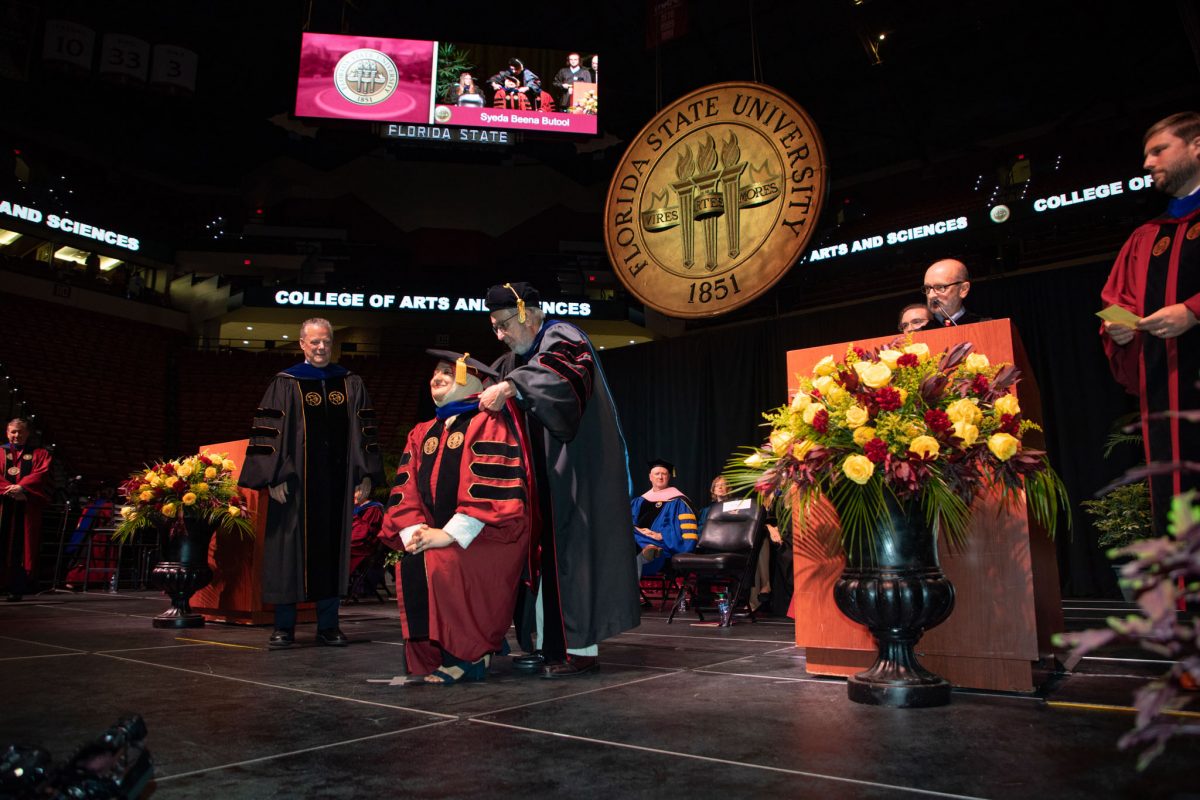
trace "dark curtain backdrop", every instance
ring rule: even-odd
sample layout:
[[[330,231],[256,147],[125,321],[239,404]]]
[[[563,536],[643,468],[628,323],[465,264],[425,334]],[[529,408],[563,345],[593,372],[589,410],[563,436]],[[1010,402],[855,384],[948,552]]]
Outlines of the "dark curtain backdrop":
[[[676,484],[701,506],[708,501],[708,485],[738,447],[757,443],[763,436],[761,412],[787,401],[786,351],[793,349],[882,335],[893,330],[900,307],[921,298],[915,292],[911,298],[891,298],[715,330],[604,353],[603,364],[619,410],[629,449],[636,492],[648,489],[648,459],[661,457],[677,464]],[[1056,540],[1063,593],[1078,597],[1115,597],[1119,595],[1109,563],[1095,545],[1096,534],[1078,504],[1141,459],[1137,448],[1128,446],[1105,461],[1102,447],[1113,420],[1137,406],[1111,379],[1098,335],[1099,293],[1111,264],[1105,261],[1034,273],[975,281],[968,299],[969,309],[993,318],[1010,317],[1021,334],[1042,396],[1044,428],[1051,461],[1065,481],[1072,501],[1073,533],[1061,528]]]

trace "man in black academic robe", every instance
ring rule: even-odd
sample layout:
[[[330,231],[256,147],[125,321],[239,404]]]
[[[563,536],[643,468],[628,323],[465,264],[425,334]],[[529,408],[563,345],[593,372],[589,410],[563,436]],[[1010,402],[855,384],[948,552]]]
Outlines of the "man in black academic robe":
[[[633,523],[628,499],[632,490],[625,443],[613,401],[595,351],[585,333],[572,324],[544,318],[536,289],[522,282],[492,287],[486,296],[494,332],[511,350],[492,365],[503,380],[481,393],[480,408],[498,414],[510,398],[523,414],[535,477],[535,555],[531,590],[519,600],[518,637],[529,650],[531,621],[539,605],[543,618],[538,626],[538,645],[543,654],[514,664],[536,669],[542,660],[542,676],[554,678],[584,673],[596,667],[598,642],[640,624],[640,607],[630,534]]]
[[[338,627],[339,598],[347,592],[351,524],[356,486],[369,494],[372,478],[381,476],[382,465],[376,440],[377,426],[374,409],[360,377],[331,362],[333,341],[331,323],[317,318],[302,324],[300,346],[307,360],[274,376],[258,409],[239,484],[250,489],[269,489],[262,581],[264,602],[275,604],[275,628],[268,645],[276,649],[293,644],[297,602],[316,601],[319,644],[342,646],[349,643]]]

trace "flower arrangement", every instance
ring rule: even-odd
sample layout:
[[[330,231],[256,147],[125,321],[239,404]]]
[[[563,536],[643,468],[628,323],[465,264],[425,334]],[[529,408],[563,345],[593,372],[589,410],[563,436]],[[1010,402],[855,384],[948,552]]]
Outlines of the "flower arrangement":
[[[587,91],[571,108],[571,113],[596,115],[598,110],[598,99],[595,91]]]
[[[1059,505],[1066,507],[1066,489],[1041,450],[1026,449],[1022,439],[1039,425],[1024,417],[1013,389],[1021,374],[1012,364],[993,364],[967,342],[936,355],[907,336],[873,351],[851,346],[840,362],[831,355],[817,363],[811,376],[799,376],[799,390],[790,403],[763,414],[771,430],[766,442],[731,460],[724,475],[735,490],[759,492],[765,504],[775,504],[782,523],[815,509],[817,500],[828,498],[839,512],[844,547],[861,548],[864,540],[873,548],[872,532],[889,517],[885,492],[904,506],[918,505],[928,525],[939,525],[953,545],[964,543],[970,517],[969,507],[977,494],[999,488],[1006,502],[1018,502],[1024,489],[1033,516],[1053,534]]]
[[[224,454],[201,453],[189,457],[157,463],[133,474],[119,488],[126,503],[120,510],[122,519],[113,536],[119,541],[131,536],[140,529],[164,524],[174,529],[182,524],[184,518],[203,518],[212,523],[219,532],[253,536],[253,529],[233,473],[236,464]]]

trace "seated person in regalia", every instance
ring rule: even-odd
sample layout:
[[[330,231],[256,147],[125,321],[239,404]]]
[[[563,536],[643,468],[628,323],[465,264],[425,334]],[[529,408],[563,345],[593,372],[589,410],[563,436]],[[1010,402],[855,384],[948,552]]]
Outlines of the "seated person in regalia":
[[[693,551],[698,541],[699,529],[696,514],[687,497],[678,489],[669,485],[674,472],[674,465],[661,459],[649,461],[651,490],[632,500],[632,513],[634,521],[634,538],[639,552],[638,559],[643,577],[657,574],[674,554]]]
[[[398,603],[405,644],[406,667],[411,683],[448,685],[486,679],[491,653],[504,650],[506,632],[511,625],[522,569],[529,559],[530,522],[527,512],[527,473],[517,430],[508,411],[497,415],[481,412],[478,405],[483,379],[497,377],[489,367],[465,354],[428,350],[438,360],[429,386],[437,410],[435,419],[417,425],[409,434],[391,491],[380,540],[403,554],[396,569]]]

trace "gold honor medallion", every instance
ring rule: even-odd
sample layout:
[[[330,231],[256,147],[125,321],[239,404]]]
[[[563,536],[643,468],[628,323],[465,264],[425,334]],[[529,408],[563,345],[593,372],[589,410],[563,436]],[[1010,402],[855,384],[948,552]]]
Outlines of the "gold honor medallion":
[[[329,402],[333,405],[341,406],[345,401],[345,395],[339,391],[331,391],[328,395]]]
[[[22,458],[27,461],[32,461],[33,458],[31,454],[25,454]]]
[[[1199,222],[1192,225],[1188,230],[1186,234],[1186,239],[1190,241],[1200,237],[1200,222]]]
[[[1170,245],[1170,238],[1165,236],[1157,241],[1153,248],[1152,252],[1155,257],[1160,256],[1167,250]]]
[[[428,437],[423,444],[423,452],[427,455],[431,455],[437,451],[439,441],[437,437]]]
[[[447,447],[452,450],[461,447],[464,441],[464,434],[459,431],[451,433],[447,440]]]
[[[675,318],[716,317],[745,305],[771,288],[801,256],[814,232],[826,190],[828,168],[820,135],[809,115],[789,97],[763,84],[728,82],[701,88],[664,109],[642,129],[626,152],[611,181],[605,207],[605,241],[611,261],[626,288],[649,307]]]
[[[319,406],[322,402],[322,398],[320,394],[316,392],[310,392],[305,394],[304,398],[307,405],[312,406]]]
[[[20,472],[20,468],[16,466],[11,467],[7,469],[7,474],[14,476],[18,476]]]

